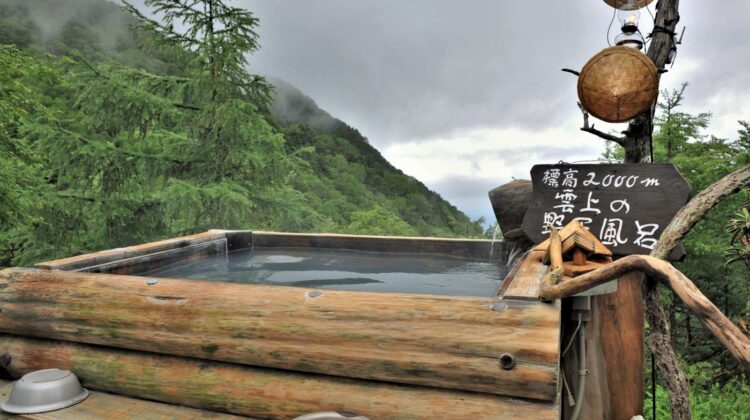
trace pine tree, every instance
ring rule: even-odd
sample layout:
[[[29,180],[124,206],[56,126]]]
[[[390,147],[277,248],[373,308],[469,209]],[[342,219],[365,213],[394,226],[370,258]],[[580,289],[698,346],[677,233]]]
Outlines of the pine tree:
[[[149,0],[144,3],[162,18],[160,22],[149,18],[125,1],[125,9],[137,19],[137,27],[153,35],[151,39],[153,49],[178,48],[190,54],[191,60],[177,106],[187,113],[183,122],[188,145],[186,161],[181,164],[177,175],[169,179],[164,193],[170,205],[165,208],[179,231],[221,227],[225,228],[272,227],[281,223],[285,201],[293,201],[287,206],[294,207],[295,193],[287,185],[295,167],[293,160],[284,150],[283,136],[275,132],[262,116],[269,103],[271,88],[263,78],[248,74],[246,56],[258,50],[257,19],[249,11],[231,6],[220,0],[195,1],[191,0]],[[260,221],[259,214],[275,215]]]
[[[8,265],[21,249],[23,232],[27,226],[35,222],[34,211],[47,189],[40,179],[38,170],[39,162],[30,147],[22,138],[26,126],[35,120],[52,121],[53,117],[41,102],[41,96],[35,85],[48,83],[55,80],[57,75],[55,66],[48,59],[38,59],[10,45],[0,45],[0,267]]]
[[[296,174],[297,159],[285,151],[283,136],[266,122],[263,111],[269,102],[270,86],[261,78],[247,73],[245,55],[257,49],[256,19],[246,10],[230,7],[221,1],[146,1],[163,19],[162,23],[150,20],[128,3],[124,8],[133,15],[145,49],[157,56],[167,56],[185,64],[179,74],[160,74],[125,66],[107,57],[97,62],[71,51],[72,59],[61,59],[61,74],[46,105],[60,118],[50,122],[37,118],[23,125],[25,145],[39,160],[49,193],[41,198],[35,212],[39,223],[28,223],[16,242],[24,243],[25,253],[13,263],[25,264],[44,258],[73,254],[88,250],[104,249],[216,228],[284,228],[298,220],[304,198],[289,186],[289,179]],[[175,22],[186,28],[182,33],[174,29]]]

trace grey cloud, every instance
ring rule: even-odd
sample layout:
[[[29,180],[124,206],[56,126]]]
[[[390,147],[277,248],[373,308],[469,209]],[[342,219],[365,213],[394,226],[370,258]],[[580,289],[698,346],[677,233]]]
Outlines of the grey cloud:
[[[558,70],[562,67],[580,67],[589,55],[602,48],[609,14],[604,4],[585,5],[580,2],[503,2],[492,0],[464,2],[441,0],[389,0],[367,1],[330,0],[280,0],[272,1],[247,0],[242,2],[261,19],[261,41],[264,48],[251,60],[254,71],[278,76],[299,87],[334,115],[361,129],[377,145],[442,135],[468,127],[514,126],[535,130],[556,125],[575,114],[575,78]],[[583,25],[598,13],[602,18],[597,25]],[[562,21],[570,22],[572,28],[564,31]]]
[[[563,67],[578,69],[607,44],[605,37],[613,11],[600,0],[536,0],[517,2],[494,0],[239,0],[233,3],[251,10],[261,19],[261,50],[249,60],[254,72],[282,78],[301,89],[328,112],[356,128],[381,149],[397,142],[427,140],[479,128],[520,128],[532,133],[581,119],[576,104],[576,78],[559,70]],[[747,21],[750,16],[750,3],[746,0],[724,0],[720,2],[681,2],[681,26],[688,25],[684,44],[680,46],[675,68],[696,59],[704,65],[678,76],[674,71],[663,75],[662,86],[675,86],[684,81],[691,83],[685,104],[692,110],[708,110],[707,100],[720,91],[750,94],[750,40]],[[452,177],[428,185],[474,217],[491,214],[485,191],[507,180],[488,181]],[[481,151],[503,164],[530,168],[534,163],[564,160],[573,161],[596,157],[602,148],[600,140],[592,137],[590,150],[570,150],[563,147],[525,148],[520,138],[517,149],[510,152]],[[650,31],[648,14],[643,12],[641,28],[645,34]],[[477,162],[481,154],[464,157]],[[615,24],[610,37],[617,33]]]
[[[554,147],[532,148],[519,146],[518,148],[508,151],[484,150],[473,153],[462,154],[458,159],[467,159],[477,166],[480,159],[496,159],[498,165],[508,165],[514,162],[520,170],[514,171],[512,178],[488,178],[451,175],[436,181],[426,183],[428,187],[438,192],[445,198],[473,218],[485,217],[490,223],[494,222],[494,217],[487,193],[491,189],[508,182],[513,178],[526,179],[530,177],[529,171],[534,164],[553,163],[563,160],[572,163],[580,161],[589,161],[600,156],[603,146],[597,143],[593,143],[593,147],[581,150],[562,147]]]
[[[612,10],[599,0],[574,1],[542,0],[519,2],[488,0],[370,0],[244,0],[238,3],[254,11],[261,19],[261,41],[264,47],[252,60],[255,71],[278,76],[301,88],[332,114],[357,127],[379,147],[397,141],[425,139],[469,127],[515,126],[533,131],[556,125],[577,116],[575,78],[559,71],[563,67],[580,68],[586,60],[607,45],[605,37]],[[682,20],[689,28],[676,65],[687,58],[703,58],[709,66],[689,75],[692,83],[688,104],[698,106],[720,86],[746,89],[750,77],[744,69],[750,59],[746,21],[750,15],[750,3],[745,0],[724,0],[720,5],[701,2],[682,2]],[[642,13],[642,30],[650,32],[648,13]],[[666,74],[666,84],[683,82],[670,80]],[[611,37],[617,32],[615,23]]]
[[[484,179],[477,179],[473,177],[457,176],[452,176],[436,182],[427,184],[432,189],[440,192],[443,197],[455,205],[467,214],[473,219],[481,217],[485,217],[489,224],[495,221],[494,214],[487,194],[489,190],[506,183],[512,179],[500,179],[496,180]]]
[[[579,159],[586,157],[595,157],[600,154],[603,147],[594,147],[582,150],[572,149],[569,147],[533,147],[525,146],[519,142],[518,146],[510,150],[483,149],[470,153],[460,153],[455,156],[460,159],[468,159],[474,161],[487,158],[496,159],[500,162],[526,162],[532,160],[536,162],[556,162],[562,160],[567,161],[572,158]],[[597,142],[593,144],[598,146]]]
[[[689,93],[690,101],[696,104],[719,89],[740,89],[746,91],[750,85],[750,72],[746,69],[750,63],[750,40],[748,33],[750,14],[750,2],[739,0],[728,0],[710,6],[703,2],[681,2],[682,9],[680,27],[686,26],[684,42],[680,47],[674,67],[679,67],[682,59],[701,59],[704,65],[689,74],[691,86]]]

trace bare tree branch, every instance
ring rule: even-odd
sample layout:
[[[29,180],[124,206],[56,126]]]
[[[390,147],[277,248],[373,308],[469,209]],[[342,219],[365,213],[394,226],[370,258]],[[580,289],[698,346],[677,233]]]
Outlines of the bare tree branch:
[[[605,140],[612,141],[620,145],[620,146],[624,146],[626,141],[626,137],[620,137],[610,134],[601,131],[595,128],[593,124],[589,126],[589,113],[585,110],[579,101],[578,106],[582,113],[583,117],[583,127],[579,130],[593,134]]]
[[[190,105],[179,103],[173,103],[172,105],[176,107],[177,108],[195,111],[200,111],[203,109],[202,108]]]

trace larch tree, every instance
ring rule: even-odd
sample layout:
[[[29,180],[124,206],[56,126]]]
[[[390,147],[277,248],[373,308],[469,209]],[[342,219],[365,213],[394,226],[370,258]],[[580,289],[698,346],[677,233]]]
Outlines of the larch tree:
[[[257,20],[249,11],[228,6],[223,0],[177,1],[154,0],[144,2],[159,20],[151,19],[125,1],[123,8],[130,13],[144,49],[183,64],[179,71],[166,74],[126,66],[111,59],[94,60],[75,52],[60,62],[61,72],[51,103],[46,104],[58,118],[53,121],[39,118],[23,126],[25,145],[39,160],[50,193],[39,199],[36,211],[39,223],[27,223],[20,240],[29,250],[17,264],[94,249],[105,249],[213,228],[277,228],[285,225],[304,200],[288,183],[297,172],[298,159],[285,150],[283,136],[266,121],[265,109],[269,102],[271,89],[262,77],[248,74],[246,56],[258,49]]]
[[[136,26],[151,35],[152,48],[178,48],[191,58],[183,81],[170,86],[176,106],[184,113],[183,124],[186,144],[184,161],[179,164],[165,191],[171,204],[164,209],[185,231],[212,227],[237,228],[247,226],[250,219],[256,227],[275,225],[279,220],[257,220],[252,214],[274,214],[274,212],[256,212],[260,208],[272,208],[285,201],[294,202],[296,198],[287,181],[294,173],[294,158],[285,153],[283,136],[275,132],[262,115],[270,100],[271,86],[261,77],[247,72],[247,56],[258,49],[257,19],[247,10],[230,6],[223,0],[179,0],[173,1],[149,0],[144,3],[160,21],[148,17],[125,1],[125,10],[136,18]]]

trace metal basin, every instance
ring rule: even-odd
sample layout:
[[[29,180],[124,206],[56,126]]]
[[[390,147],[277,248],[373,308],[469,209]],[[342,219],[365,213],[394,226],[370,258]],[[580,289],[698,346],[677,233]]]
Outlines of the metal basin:
[[[348,412],[338,412],[330,411],[328,412],[323,412],[313,413],[297,417],[293,420],[369,420],[367,417],[361,416],[357,414]]]
[[[70,370],[46,369],[28,373],[16,382],[8,399],[0,405],[3,411],[16,414],[25,414],[46,412],[65,408],[76,404],[84,400],[88,395],[88,391],[82,387],[77,377]]]

